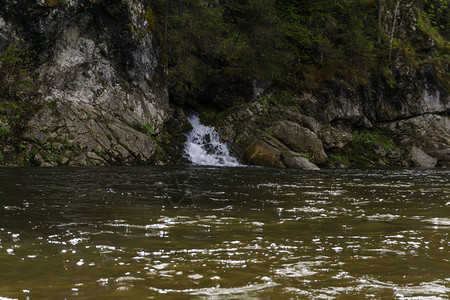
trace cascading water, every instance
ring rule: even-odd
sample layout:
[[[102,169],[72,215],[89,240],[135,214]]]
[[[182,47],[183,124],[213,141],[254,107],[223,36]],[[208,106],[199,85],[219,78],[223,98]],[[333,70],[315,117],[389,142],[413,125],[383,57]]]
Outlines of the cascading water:
[[[227,145],[220,141],[219,135],[213,127],[209,127],[202,124],[201,123],[197,114],[193,114],[187,117],[193,128],[187,135],[187,139],[185,145],[185,156],[194,164],[198,165],[221,166],[238,166],[242,165],[237,161],[237,159],[230,155]]]

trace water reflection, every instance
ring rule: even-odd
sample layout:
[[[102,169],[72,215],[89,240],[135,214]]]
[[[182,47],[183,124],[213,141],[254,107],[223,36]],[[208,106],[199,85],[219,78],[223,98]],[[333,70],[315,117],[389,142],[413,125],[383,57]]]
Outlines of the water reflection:
[[[332,299],[342,297],[350,299],[445,299],[450,292],[449,232],[450,186],[448,171],[422,170],[331,170],[310,173],[306,172],[252,168],[209,168],[132,167],[126,168],[60,169],[0,169],[0,254],[0,298],[69,298],[73,297],[103,299],[147,298],[170,299],[185,296],[200,298],[299,298]]]

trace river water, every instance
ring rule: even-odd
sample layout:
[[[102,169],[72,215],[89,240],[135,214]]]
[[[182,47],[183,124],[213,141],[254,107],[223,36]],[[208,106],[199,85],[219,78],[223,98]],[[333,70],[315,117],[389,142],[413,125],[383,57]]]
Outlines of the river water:
[[[324,170],[315,172],[244,167],[230,168],[198,167],[158,167],[59,168],[0,168],[0,299],[211,299],[447,299],[450,292],[450,261],[449,242],[450,220],[450,172],[443,170]]]

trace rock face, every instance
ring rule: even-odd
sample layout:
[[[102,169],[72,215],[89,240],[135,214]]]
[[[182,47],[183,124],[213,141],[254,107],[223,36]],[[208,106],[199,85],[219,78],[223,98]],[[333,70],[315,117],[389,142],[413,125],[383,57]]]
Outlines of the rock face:
[[[448,115],[430,114],[426,114],[406,119],[380,124],[379,127],[397,140],[405,147],[409,147],[412,145],[419,147],[437,159],[439,164],[443,166],[450,166],[450,119]]]
[[[290,98],[286,107],[275,98],[264,97],[250,104],[236,106],[215,124],[222,137],[233,144],[233,149],[241,155],[253,141],[259,140],[266,134],[270,134],[276,142],[269,144],[278,150],[277,163],[289,167],[294,167],[293,158],[282,154],[292,151],[302,155],[322,166],[337,167],[341,166],[362,167],[385,166],[428,166],[450,167],[450,101],[448,77],[448,64],[433,60],[432,50],[442,53],[449,48],[446,40],[440,41],[421,22],[419,13],[409,3],[399,6],[399,12],[394,14],[390,3],[386,2],[383,24],[390,27],[396,17],[395,38],[413,46],[420,54],[411,59],[408,55],[401,54],[400,48],[393,52],[390,72],[374,74],[367,78],[359,86],[336,76],[323,84],[322,89],[314,94],[302,92]],[[386,32],[392,32],[389,28],[385,28]]]
[[[44,153],[43,160],[35,156],[34,161],[39,165],[47,161],[53,164],[88,165],[121,164],[141,164],[153,161],[157,146],[154,136],[160,132],[168,118],[168,93],[163,81],[165,75],[152,31],[151,9],[142,5],[140,1],[129,0],[125,1],[115,0],[93,1],[72,0],[66,1],[21,1],[5,0],[0,15],[1,24],[0,42],[17,41],[36,51],[35,81],[39,86],[39,92],[34,101],[42,107],[29,121],[23,136],[30,146],[30,156],[35,152]],[[55,144],[61,146],[55,150]]]

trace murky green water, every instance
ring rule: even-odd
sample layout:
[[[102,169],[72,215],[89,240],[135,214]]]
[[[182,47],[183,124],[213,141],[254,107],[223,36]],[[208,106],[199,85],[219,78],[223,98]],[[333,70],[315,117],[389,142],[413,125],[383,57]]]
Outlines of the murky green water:
[[[224,168],[123,167],[119,168],[51,169],[0,169],[0,298],[37,299],[192,299],[296,299],[447,299],[450,292],[450,259],[449,242],[450,220],[450,172],[441,170],[333,170],[310,172],[249,168]]]

